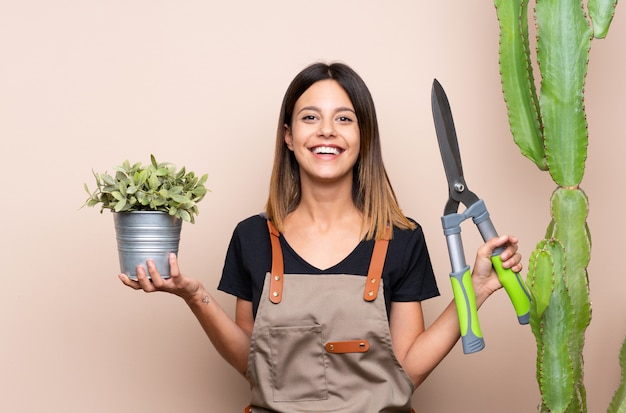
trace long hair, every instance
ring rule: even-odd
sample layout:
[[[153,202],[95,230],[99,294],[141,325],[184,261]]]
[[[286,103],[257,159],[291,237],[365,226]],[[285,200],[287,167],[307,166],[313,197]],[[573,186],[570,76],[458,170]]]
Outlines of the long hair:
[[[293,152],[288,149],[285,142],[285,125],[291,126],[293,111],[297,100],[310,86],[319,81],[330,79],[337,81],[348,95],[354,107],[360,132],[360,152],[353,170],[352,198],[355,205],[363,214],[367,239],[384,237],[386,227],[390,225],[405,229],[415,229],[415,224],[408,220],[401,211],[383,163],[378,124],[373,100],[367,86],[358,74],[347,65],[340,63],[315,63],[305,68],[293,79],[284,96],[278,122],[274,161],[266,210],[268,217],[279,231],[283,230],[284,218],[298,206],[301,198],[301,189],[299,167]]]

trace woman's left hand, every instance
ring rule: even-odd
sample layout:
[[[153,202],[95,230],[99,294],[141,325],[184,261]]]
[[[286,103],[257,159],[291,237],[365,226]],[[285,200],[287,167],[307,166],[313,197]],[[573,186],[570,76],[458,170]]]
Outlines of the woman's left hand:
[[[518,239],[513,236],[504,235],[489,240],[478,249],[472,275],[473,286],[476,294],[477,301],[481,302],[494,292],[502,287],[497,275],[492,265],[491,258],[493,252],[497,247],[505,246],[505,250],[500,255],[503,267],[518,273],[522,271],[521,256],[518,252]]]

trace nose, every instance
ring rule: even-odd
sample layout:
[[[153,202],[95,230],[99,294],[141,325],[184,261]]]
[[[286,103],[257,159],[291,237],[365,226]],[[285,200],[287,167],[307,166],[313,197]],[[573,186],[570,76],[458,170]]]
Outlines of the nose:
[[[318,136],[325,137],[333,137],[336,135],[335,126],[333,121],[332,118],[330,119],[326,119],[321,121],[319,125],[319,127]]]

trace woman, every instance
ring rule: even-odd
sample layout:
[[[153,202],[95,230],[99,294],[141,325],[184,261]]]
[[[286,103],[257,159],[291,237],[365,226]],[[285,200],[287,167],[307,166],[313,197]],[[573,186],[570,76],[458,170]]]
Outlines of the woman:
[[[147,292],[166,291],[184,298],[220,354],[250,382],[252,393],[251,412],[411,412],[410,400],[413,392],[454,346],[460,335],[454,301],[426,330],[420,301],[439,295],[421,227],[402,214],[383,166],[377,122],[372,98],[362,79],[347,65],[317,63],[306,68],[293,79],[283,100],[277,132],[276,151],[266,212],[239,222],[231,239],[219,288],[237,297],[235,321],[227,316],[198,280],[181,275],[175,255],[170,255],[171,279],[162,280],[152,262],[147,263],[152,282],[140,266],[136,282],[121,274],[124,284]],[[521,271],[516,237],[503,236],[488,241],[478,250],[472,276],[478,307],[501,286],[491,266],[490,253],[499,246],[507,246],[501,256],[505,268]]]

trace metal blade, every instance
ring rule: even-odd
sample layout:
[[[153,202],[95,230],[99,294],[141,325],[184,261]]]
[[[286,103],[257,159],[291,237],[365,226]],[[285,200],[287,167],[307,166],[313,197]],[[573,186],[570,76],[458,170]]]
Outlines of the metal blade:
[[[467,206],[476,201],[476,196],[468,190],[463,176],[463,172],[456,132],[449,102],[444,89],[438,81],[434,78],[431,96],[432,112],[439,146],[449,187],[449,195],[450,199],[446,207],[446,213],[452,212],[458,204],[458,200],[462,202]]]
[[[431,96],[432,109],[437,138],[448,182],[452,182],[463,176],[462,164],[461,163],[457,137],[451,110],[448,99],[444,90],[440,83],[434,78]]]

